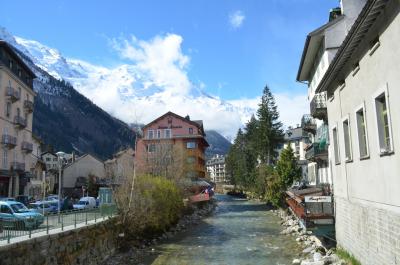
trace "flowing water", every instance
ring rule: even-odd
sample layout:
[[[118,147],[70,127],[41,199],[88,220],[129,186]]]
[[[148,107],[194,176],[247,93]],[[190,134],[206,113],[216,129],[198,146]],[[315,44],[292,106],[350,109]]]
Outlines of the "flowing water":
[[[300,247],[292,236],[281,235],[282,228],[279,223],[280,219],[267,210],[265,204],[236,199],[232,197],[223,195],[217,195],[218,206],[213,215],[202,220],[200,224],[186,231],[155,247],[152,252],[144,257],[140,264],[165,265],[184,265],[188,264],[205,265],[215,264],[222,265],[234,264],[243,265],[248,264],[254,265],[261,264],[266,265],[291,264],[293,259],[298,256],[301,251]]]

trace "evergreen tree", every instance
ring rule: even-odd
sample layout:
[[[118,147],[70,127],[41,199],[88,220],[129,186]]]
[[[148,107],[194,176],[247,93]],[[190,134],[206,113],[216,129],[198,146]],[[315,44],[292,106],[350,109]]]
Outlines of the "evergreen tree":
[[[259,143],[259,153],[261,161],[268,164],[275,162],[277,155],[276,148],[282,143],[283,139],[283,133],[282,124],[279,120],[279,115],[275,101],[275,100],[268,86],[265,86],[257,114],[257,117],[259,121],[258,133]]]
[[[283,187],[286,189],[292,185],[293,183],[301,178],[301,169],[298,165],[297,160],[294,154],[293,150],[289,144],[288,147],[282,151],[279,161],[277,163],[276,169],[279,176],[281,180]]]

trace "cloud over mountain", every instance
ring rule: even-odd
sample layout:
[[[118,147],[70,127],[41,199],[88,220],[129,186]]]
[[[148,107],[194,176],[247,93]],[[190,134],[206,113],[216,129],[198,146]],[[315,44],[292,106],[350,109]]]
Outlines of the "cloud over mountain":
[[[31,58],[35,64],[55,77],[69,81],[76,89],[106,111],[118,118],[128,123],[146,123],[168,111],[173,111],[180,115],[189,115],[196,119],[203,119],[207,129],[215,130],[230,138],[234,136],[238,128],[244,124],[256,110],[259,99],[241,99],[226,101],[218,97],[207,94],[204,90],[204,84],[192,82],[189,77],[188,72],[190,57],[182,52],[183,37],[176,34],[162,34],[147,40],[141,40],[134,36],[110,39],[110,46],[121,58],[121,64],[115,67],[107,67],[90,63],[82,60],[63,57],[61,53],[36,41],[16,37],[14,41],[16,46]],[[279,106],[286,106],[281,111],[282,121],[289,125],[296,124],[306,109],[306,103],[305,98],[282,94],[275,94]],[[288,106],[292,106],[295,110],[289,110]]]

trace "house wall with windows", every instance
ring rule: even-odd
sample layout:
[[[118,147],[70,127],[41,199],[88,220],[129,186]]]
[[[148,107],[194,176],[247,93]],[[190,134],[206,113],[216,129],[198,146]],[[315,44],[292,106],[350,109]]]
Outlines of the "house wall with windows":
[[[400,2],[392,0],[387,2],[379,1],[368,1],[347,42],[343,44],[343,51],[339,55],[337,62],[346,54],[349,58],[334,75],[334,69],[331,76],[321,88],[329,93],[327,103],[331,144],[329,148],[331,168],[333,174],[336,215],[336,236],[338,244],[346,249],[364,264],[397,264],[400,260],[400,135],[400,88],[399,70],[400,60],[399,42],[400,38]],[[361,41],[351,51],[351,42],[357,39]],[[363,33],[367,27],[368,33]]]
[[[11,196],[24,195],[25,189],[29,181],[32,158],[30,154],[33,150],[32,137],[33,105],[35,94],[32,83],[35,76],[31,71],[6,42],[0,40],[0,143],[0,196]]]
[[[143,137],[137,143],[135,162],[138,174],[152,174],[178,178],[182,177],[195,178],[199,177],[204,179],[206,170],[205,163],[205,150],[208,146],[203,128],[202,121],[193,121],[188,117],[184,118],[172,112],[168,112],[157,119],[146,125],[143,129]]]

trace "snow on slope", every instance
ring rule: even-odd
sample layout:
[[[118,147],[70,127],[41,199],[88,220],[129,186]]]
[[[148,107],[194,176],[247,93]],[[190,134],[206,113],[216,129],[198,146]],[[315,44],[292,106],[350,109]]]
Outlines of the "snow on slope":
[[[230,138],[235,135],[237,129],[243,125],[255,111],[259,99],[248,100],[224,101],[217,97],[207,95],[202,89],[200,84],[196,84],[190,81],[187,72],[189,57],[182,53],[181,49],[182,37],[174,34],[158,36],[148,41],[139,40],[134,37],[130,40],[113,40],[113,47],[119,56],[130,61],[114,68],[110,68],[71,58],[66,58],[57,50],[46,46],[36,41],[13,36],[5,29],[0,27],[0,38],[4,39],[16,47],[26,55],[32,59],[35,64],[58,79],[64,79],[68,81],[81,93],[112,115],[128,123],[146,123],[169,110],[181,115],[189,114],[193,119],[203,119],[207,129],[213,129]]]

